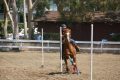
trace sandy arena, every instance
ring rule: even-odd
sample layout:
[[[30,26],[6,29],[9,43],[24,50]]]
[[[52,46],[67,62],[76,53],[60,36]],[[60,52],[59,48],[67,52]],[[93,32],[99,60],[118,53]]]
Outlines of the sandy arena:
[[[45,53],[45,63],[44,68],[41,68],[41,52],[0,52],[0,80],[90,80],[90,54],[87,53],[77,54],[77,58],[79,70],[82,72],[80,75],[74,74],[61,74],[60,71],[60,60],[59,53]],[[120,80],[120,55],[110,54],[104,53],[102,54],[94,54],[93,71],[93,80]]]

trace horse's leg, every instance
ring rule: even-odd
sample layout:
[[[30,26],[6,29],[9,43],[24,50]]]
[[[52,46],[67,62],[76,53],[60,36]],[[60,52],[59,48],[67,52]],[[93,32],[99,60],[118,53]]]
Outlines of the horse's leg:
[[[76,59],[76,55],[73,55],[73,67],[74,73],[78,71]]]
[[[72,46],[74,45],[69,45],[69,52],[71,53],[71,57],[73,60],[72,64],[73,68],[73,70],[72,68],[73,72],[74,74],[77,70],[77,66],[76,59],[76,49]]]
[[[68,59],[64,59],[66,66],[66,71],[69,72],[70,71],[69,68],[68,63]]]

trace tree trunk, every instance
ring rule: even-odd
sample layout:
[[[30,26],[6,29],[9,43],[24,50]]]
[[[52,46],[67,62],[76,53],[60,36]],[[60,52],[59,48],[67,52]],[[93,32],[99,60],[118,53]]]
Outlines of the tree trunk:
[[[7,11],[5,7],[5,4],[4,6],[4,36],[6,40],[7,36],[7,32],[8,20],[8,16]]]
[[[29,39],[32,39],[33,35],[32,37],[33,31],[32,33],[33,29],[32,31],[33,27],[33,21],[32,23],[33,17],[33,12],[32,14],[33,11],[36,7],[40,0],[35,0],[34,4],[33,2],[32,4],[32,0],[27,0],[28,12],[28,22],[29,34]]]
[[[28,5],[28,22],[29,34],[29,39],[33,38],[32,37],[32,29],[33,25],[31,21],[33,19],[32,10],[32,0],[27,0],[27,5],[28,3],[27,7]]]
[[[6,9],[8,15],[11,21],[12,25],[12,30],[14,30],[14,24],[12,16],[10,13],[7,1],[5,0],[4,1],[4,2]]]
[[[13,11],[13,15],[14,27],[13,35],[13,39],[19,39],[18,32],[18,17],[16,4],[16,0],[12,0],[12,5]]]
[[[5,12],[5,16],[4,27],[4,32],[5,40],[7,37],[7,31],[8,21],[8,17],[6,13]]]
[[[27,32],[27,28],[26,15],[25,6],[26,0],[24,0],[24,38],[27,39],[28,37]]]
[[[33,35],[32,31],[33,27],[33,23],[30,21],[33,20],[33,17],[31,9],[29,12],[28,10],[28,21],[29,33],[29,39],[32,39],[32,33]]]

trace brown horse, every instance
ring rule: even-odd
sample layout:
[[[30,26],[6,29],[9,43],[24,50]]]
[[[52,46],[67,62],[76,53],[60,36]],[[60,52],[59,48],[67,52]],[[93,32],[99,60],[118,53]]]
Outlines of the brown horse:
[[[66,66],[66,71],[69,72],[70,72],[70,70],[68,66],[69,59],[70,61],[71,62],[73,67],[72,66],[73,70],[72,68],[73,72],[71,73],[78,73],[78,71],[76,59],[76,49],[74,45],[70,42],[71,34],[71,30],[69,29],[65,29],[63,33],[63,53],[62,51],[63,55],[63,58],[65,62]]]

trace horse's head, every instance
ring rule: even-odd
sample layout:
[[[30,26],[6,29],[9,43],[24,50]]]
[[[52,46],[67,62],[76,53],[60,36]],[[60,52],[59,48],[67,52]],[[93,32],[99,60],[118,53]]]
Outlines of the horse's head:
[[[65,40],[66,41],[70,42],[71,32],[71,30],[70,29],[66,29],[63,31],[63,35]]]

